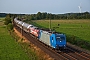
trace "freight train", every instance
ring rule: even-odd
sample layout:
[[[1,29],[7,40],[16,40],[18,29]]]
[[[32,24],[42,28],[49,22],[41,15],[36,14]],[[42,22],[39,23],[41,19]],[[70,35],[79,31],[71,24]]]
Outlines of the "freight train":
[[[45,44],[55,49],[66,48],[66,38],[65,34],[54,33],[54,32],[41,29],[31,24],[26,23],[21,21],[16,18],[14,20],[14,24],[25,31],[26,32],[30,34],[34,35],[34,37],[37,37],[39,41],[40,41]]]

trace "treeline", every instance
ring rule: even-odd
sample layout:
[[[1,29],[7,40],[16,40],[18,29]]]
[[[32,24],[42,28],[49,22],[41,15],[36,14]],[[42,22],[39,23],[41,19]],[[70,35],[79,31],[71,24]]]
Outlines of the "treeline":
[[[6,17],[6,13],[0,13],[0,17]]]
[[[90,13],[89,12],[79,13],[72,13],[60,14],[54,14],[43,12],[45,13],[38,12],[37,14],[25,15],[25,18],[28,20],[36,20],[49,19],[90,19]]]
[[[5,17],[9,16],[10,18],[15,17],[20,17],[20,18],[26,15],[24,14],[17,14],[5,13],[0,13],[0,17]]]
[[[68,13],[61,15],[62,14],[58,15],[62,18],[60,19],[90,19],[90,13],[89,12],[86,12],[82,13]]]
[[[52,20],[56,19],[60,20],[61,19],[90,19],[90,13],[89,12],[79,13],[73,13],[59,14],[53,14],[45,12],[39,12],[36,14],[10,14],[0,13],[0,17],[5,17],[6,15],[10,15],[9,16],[14,18],[15,17],[19,17],[21,19],[23,16],[23,19],[30,20],[37,20],[48,19],[46,20],[50,19],[54,19]]]

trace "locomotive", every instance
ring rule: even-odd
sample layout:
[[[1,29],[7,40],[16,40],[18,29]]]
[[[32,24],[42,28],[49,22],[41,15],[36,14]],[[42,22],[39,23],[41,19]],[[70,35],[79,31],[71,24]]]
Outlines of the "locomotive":
[[[38,38],[38,40],[51,47],[55,49],[66,48],[66,38],[65,34],[55,33],[54,32],[41,29],[31,24],[26,23],[21,21],[16,18],[14,20],[14,24],[16,24],[16,26],[17,26],[25,31],[26,32],[33,35]],[[22,27],[23,27],[24,28],[22,28]]]

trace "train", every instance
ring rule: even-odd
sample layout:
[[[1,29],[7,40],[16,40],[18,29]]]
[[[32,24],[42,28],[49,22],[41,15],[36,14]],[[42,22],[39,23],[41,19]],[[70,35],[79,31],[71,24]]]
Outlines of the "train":
[[[38,40],[50,47],[56,49],[64,48],[65,50],[66,46],[66,38],[65,34],[56,33],[52,31],[41,29],[31,24],[29,24],[19,20],[18,18],[14,18],[14,24],[20,28],[24,30],[23,31],[27,32],[27,33],[31,34],[35,37],[39,39]]]

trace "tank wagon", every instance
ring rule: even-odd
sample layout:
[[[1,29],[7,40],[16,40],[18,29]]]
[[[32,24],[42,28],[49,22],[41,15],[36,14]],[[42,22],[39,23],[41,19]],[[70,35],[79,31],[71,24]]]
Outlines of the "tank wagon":
[[[24,21],[22,25],[23,26],[23,30],[26,32],[30,32],[30,28],[34,26],[26,23]]]
[[[26,23],[21,21],[17,20],[17,18],[15,18],[14,21],[17,26],[21,28],[22,28],[22,26],[24,31],[33,35],[38,38],[38,40],[51,47],[55,49],[64,48],[66,47],[66,38],[65,34],[53,33],[52,31],[48,31],[40,29],[37,27],[33,25],[29,24]]]

